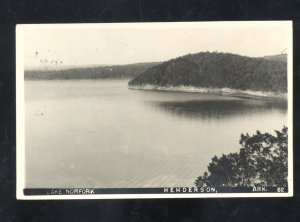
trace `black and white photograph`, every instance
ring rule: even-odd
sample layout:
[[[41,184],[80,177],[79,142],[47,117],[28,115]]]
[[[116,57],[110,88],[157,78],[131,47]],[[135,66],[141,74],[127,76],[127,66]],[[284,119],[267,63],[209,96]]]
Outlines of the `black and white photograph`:
[[[292,21],[283,21],[223,22],[108,23],[88,24],[21,24],[16,26],[16,43],[17,169],[17,199],[116,199],[139,198],[206,198],[229,197],[284,197],[293,196],[293,104]]]

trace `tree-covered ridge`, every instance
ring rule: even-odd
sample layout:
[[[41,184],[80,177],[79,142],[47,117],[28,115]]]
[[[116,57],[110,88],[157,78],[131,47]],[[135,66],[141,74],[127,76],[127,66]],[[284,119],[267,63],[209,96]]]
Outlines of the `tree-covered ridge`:
[[[262,58],[275,61],[282,61],[287,62],[287,54],[279,54],[277,55],[265,56]]]
[[[212,158],[212,162],[208,166],[208,172],[206,172],[201,176],[196,179],[195,184],[198,187],[213,186],[219,187],[223,186],[238,187],[261,186],[287,186],[288,166],[288,130],[285,126],[281,131],[275,131],[276,135],[274,136],[268,133],[262,133],[258,131],[255,135],[251,136],[242,134],[241,136],[240,143],[242,147],[239,153],[231,153],[227,155],[223,155],[219,158],[216,156]]]
[[[133,78],[143,72],[147,69],[160,63],[136,63],[138,64],[124,65],[103,66],[95,67],[80,67],[64,69],[36,70],[25,70],[25,79],[41,79],[45,80],[60,79],[106,79],[110,78],[114,79],[123,78]]]
[[[285,61],[262,58],[254,58],[227,53],[207,52],[202,52],[195,54],[190,54],[170,60],[148,69],[144,72],[129,82],[130,86],[154,85],[163,86],[189,86],[200,87],[223,88],[228,88],[244,90],[266,91],[279,92],[287,92],[287,62]]]

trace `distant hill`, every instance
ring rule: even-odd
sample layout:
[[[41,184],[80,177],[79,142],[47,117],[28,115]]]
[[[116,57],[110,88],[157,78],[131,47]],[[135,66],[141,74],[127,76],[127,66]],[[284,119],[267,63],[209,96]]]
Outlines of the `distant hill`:
[[[263,58],[270,60],[276,61],[280,61],[287,62],[287,54],[277,54],[279,55],[264,56]]]
[[[133,78],[140,74],[146,70],[160,63],[154,62],[152,63],[141,63],[126,65],[99,66],[87,67],[78,67],[62,69],[53,69],[45,70],[47,69],[33,70],[25,70],[25,79],[30,80],[38,80],[38,79],[42,80],[65,79],[106,79],[113,78],[111,79]]]
[[[254,58],[227,53],[207,52],[201,52],[196,54],[190,54],[170,60],[152,67],[146,70],[129,82],[129,86],[140,86],[140,87],[148,85],[163,86],[187,86],[211,88],[228,88],[242,90],[269,91],[274,92],[287,92],[287,62],[279,59],[273,59],[277,57],[259,58]]]

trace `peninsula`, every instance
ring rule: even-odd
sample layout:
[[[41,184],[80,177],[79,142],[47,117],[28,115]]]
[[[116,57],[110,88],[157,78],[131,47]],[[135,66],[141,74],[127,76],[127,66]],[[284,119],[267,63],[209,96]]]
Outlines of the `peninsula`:
[[[287,54],[261,57],[248,57],[230,53],[208,52],[201,52],[196,54],[189,54],[184,56],[178,57],[149,68],[139,75],[131,80],[128,84],[130,89],[160,90],[173,91],[199,92],[204,93],[237,94],[243,94],[255,96],[274,96],[276,97],[285,95],[287,91]]]

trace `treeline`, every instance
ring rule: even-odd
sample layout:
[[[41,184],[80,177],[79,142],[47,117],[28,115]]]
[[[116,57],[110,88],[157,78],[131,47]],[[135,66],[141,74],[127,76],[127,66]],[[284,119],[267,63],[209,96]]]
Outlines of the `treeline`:
[[[133,78],[151,67],[152,67],[160,63],[136,63],[138,64],[124,65],[105,66],[93,67],[80,67],[64,69],[55,69],[49,70],[45,69],[41,70],[25,70],[25,79],[31,80],[38,79],[44,80],[65,79],[106,79],[110,78],[114,79],[127,78]]]
[[[264,56],[263,58],[276,61],[282,61],[286,62],[287,60],[287,54],[277,54],[279,55]]]
[[[282,59],[263,58],[254,58],[227,53],[207,52],[202,52],[195,54],[190,54],[167,61],[151,68],[150,68],[129,82],[129,85],[143,85],[150,84],[162,86],[178,86],[182,85],[187,86],[203,87],[222,88],[224,87],[236,89],[247,90],[285,92],[287,91],[287,61],[283,61]]]

